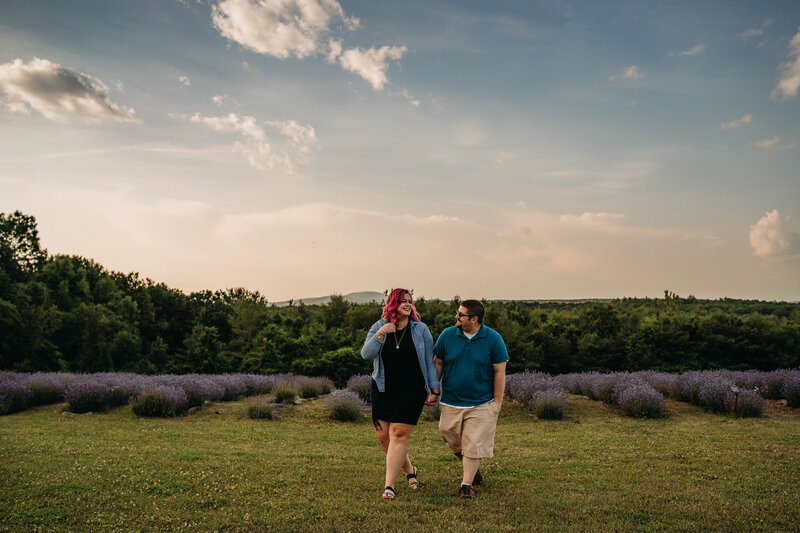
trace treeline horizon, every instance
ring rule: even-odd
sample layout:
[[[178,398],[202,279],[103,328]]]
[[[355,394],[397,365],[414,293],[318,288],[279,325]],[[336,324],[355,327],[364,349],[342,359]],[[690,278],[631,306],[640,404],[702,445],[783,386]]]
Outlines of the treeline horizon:
[[[35,218],[18,212],[0,215],[0,370],[35,371],[169,373],[292,373],[311,376],[328,376],[340,387],[351,375],[369,373],[372,365],[359,357],[368,328],[379,318],[382,306],[378,302],[355,304],[334,293],[327,304],[275,306],[258,292],[240,288],[186,293],[138,275],[110,271],[94,261],[80,256],[50,255],[40,247]],[[506,341],[510,357],[508,372],[535,370],[555,374],[574,372],[658,370],[672,372],[726,368],[730,370],[796,368],[800,365],[800,307],[798,303],[732,299],[704,300],[665,292],[664,298],[624,298],[608,301],[486,301],[486,325],[498,331]],[[453,325],[459,297],[448,300],[417,298],[416,306],[435,339],[444,328]]]

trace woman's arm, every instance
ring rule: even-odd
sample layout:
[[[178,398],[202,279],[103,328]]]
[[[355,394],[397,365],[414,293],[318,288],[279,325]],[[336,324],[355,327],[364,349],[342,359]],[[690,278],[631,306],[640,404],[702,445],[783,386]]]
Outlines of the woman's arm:
[[[432,336],[426,325],[424,332],[424,339],[425,353],[424,357],[426,366],[425,370],[427,374],[430,387],[432,392],[436,393],[440,393],[440,387],[439,374],[434,363],[433,352],[433,341]]]
[[[361,355],[364,360],[374,360],[380,353],[386,335],[380,331],[385,322],[380,320],[371,326],[364,344],[361,350]]]

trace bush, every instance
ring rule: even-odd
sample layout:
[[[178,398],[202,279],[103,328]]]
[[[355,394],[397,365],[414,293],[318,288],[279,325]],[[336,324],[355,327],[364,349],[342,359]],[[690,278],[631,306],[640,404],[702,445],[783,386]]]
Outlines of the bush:
[[[562,403],[558,400],[554,398],[548,398],[537,403],[534,412],[538,419],[553,420],[559,420],[564,418],[564,409]]]
[[[550,389],[536,391],[531,395],[527,405],[534,413],[538,418],[548,420],[558,420],[563,419],[567,405],[567,394],[565,390],[552,388]]]
[[[701,384],[698,394],[699,405],[709,411],[717,413],[728,413],[733,411],[735,397],[730,388],[732,384],[731,382],[722,378],[714,376],[708,376],[709,379]]]
[[[644,382],[637,384],[633,384],[628,387],[621,390],[618,396],[618,404],[628,416],[639,418],[660,418],[666,416],[667,412],[667,406],[664,397],[649,384]]]
[[[742,417],[758,417],[762,416],[765,406],[764,399],[755,392],[744,390],[739,393],[735,410],[737,416]]]
[[[223,374],[221,375],[213,375],[207,376],[211,381],[223,388],[224,393],[221,399],[223,401],[232,401],[246,395],[248,388],[242,375],[232,374]]]
[[[249,406],[247,411],[249,419],[270,419],[270,420],[275,418],[275,412],[272,406],[268,404],[262,403],[254,403]]]
[[[186,393],[180,388],[172,386],[160,385],[151,389],[143,390],[134,402],[132,409],[137,416],[148,417],[174,417],[184,413],[188,408],[188,399]]]
[[[328,394],[333,387],[332,381],[324,377],[314,377],[298,376],[295,380],[295,387],[302,398],[315,398],[321,395]]]
[[[298,393],[292,388],[287,385],[280,385],[273,390],[275,398],[278,403],[293,403]]]
[[[328,395],[326,399],[326,406],[329,412],[331,419],[343,422],[350,422],[357,421],[362,419],[367,408],[367,405],[356,394],[351,391],[345,390],[337,390]]]
[[[782,385],[782,395],[786,400],[788,406],[796,408],[800,407],[800,372],[794,372],[786,377]]]
[[[347,383],[347,390],[349,390],[356,393],[360,399],[366,403],[371,403],[371,395],[372,379],[371,375],[357,375],[350,378]]]
[[[98,411],[103,411],[109,406],[112,393],[110,388],[106,385],[89,381],[74,383],[67,388],[65,392],[65,399],[68,404],[68,410],[75,413],[82,413]]]
[[[34,393],[28,385],[19,380],[9,380],[0,383],[0,415],[10,414],[16,412],[24,410],[30,407],[34,397]]]
[[[30,376],[28,380],[30,388],[33,393],[32,405],[44,405],[62,402],[64,398],[65,387],[57,378],[55,374],[36,373]]]

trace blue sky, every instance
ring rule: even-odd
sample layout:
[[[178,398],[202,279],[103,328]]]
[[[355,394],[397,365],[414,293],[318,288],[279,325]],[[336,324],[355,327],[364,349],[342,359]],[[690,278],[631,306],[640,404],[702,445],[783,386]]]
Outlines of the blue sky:
[[[329,0],[178,0],[154,2],[8,2],[0,4],[0,212],[21,210],[37,217],[43,243],[51,253],[81,254],[117,271],[133,271],[186,291],[244,286],[275,300],[406,286],[427,297],[548,298],[659,296],[667,288],[682,295],[800,300],[800,4],[792,1],[620,2],[353,2]]]

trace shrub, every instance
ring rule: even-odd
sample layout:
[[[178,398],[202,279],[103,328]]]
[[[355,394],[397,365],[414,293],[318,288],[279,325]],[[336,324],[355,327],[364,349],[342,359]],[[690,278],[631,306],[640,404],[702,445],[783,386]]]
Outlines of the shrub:
[[[21,380],[9,379],[6,381],[0,381],[0,415],[10,414],[16,412],[24,410],[31,406],[34,397],[34,393],[28,385]]]
[[[371,403],[371,395],[372,379],[371,375],[356,375],[349,378],[346,389],[356,393],[360,399],[366,403]]]
[[[738,417],[758,417],[762,416],[765,406],[765,400],[755,392],[744,390],[738,394],[738,398],[735,403],[735,412]]]
[[[225,396],[225,389],[220,385],[205,376],[197,374],[187,374],[189,375],[169,376],[172,378],[161,383],[165,385],[174,386],[182,388],[186,394],[189,408],[200,406],[206,401],[221,401]]]
[[[277,402],[282,403],[293,403],[298,393],[292,388],[287,385],[280,385],[274,389],[275,398]]]
[[[561,402],[554,398],[547,398],[537,403],[534,409],[534,412],[537,418],[548,420],[559,420],[564,418],[564,408]]]
[[[187,396],[183,389],[174,386],[158,385],[153,388],[142,391],[134,402],[132,409],[137,416],[148,417],[174,417],[184,413],[188,408],[188,401]]]
[[[642,379],[647,383],[655,390],[663,396],[668,396],[677,377],[676,375],[664,372],[652,371],[641,371],[634,374]]]
[[[268,419],[270,420],[275,418],[275,412],[274,408],[270,405],[266,403],[254,403],[250,405],[249,404],[247,412],[250,419]]]
[[[777,370],[775,371],[765,373],[763,380],[763,387],[760,391],[762,396],[766,399],[774,400],[778,400],[784,397],[783,388],[787,379],[790,379],[791,371],[783,370]]]
[[[538,418],[548,420],[558,420],[563,419],[565,410],[567,405],[567,393],[562,389],[548,389],[544,390],[539,390],[533,393],[527,404]]]
[[[111,389],[106,385],[91,381],[83,381],[74,383],[67,388],[65,392],[65,399],[68,404],[68,410],[75,413],[82,413],[105,410],[109,405],[111,398]]]
[[[302,398],[312,398],[329,393],[333,387],[332,381],[324,377],[314,377],[298,376],[295,380],[295,387]]]
[[[213,375],[207,376],[211,381],[223,388],[224,392],[221,401],[232,401],[242,396],[245,396],[247,392],[247,386],[242,375],[232,374],[224,374],[220,375]]]
[[[706,381],[702,382],[698,394],[698,401],[700,406],[709,411],[719,413],[728,413],[733,411],[735,396],[730,388],[733,383],[723,378],[709,374]]]
[[[65,388],[62,382],[57,378],[55,374],[37,373],[29,376],[28,383],[33,394],[32,405],[44,405],[62,402],[64,399]]]
[[[786,377],[782,385],[782,395],[786,400],[788,406],[796,408],[800,407],[800,372],[794,372]]]
[[[326,399],[326,406],[332,419],[337,421],[348,422],[357,421],[362,419],[368,406],[359,398],[357,394],[347,390],[337,390],[328,395]]]
[[[643,382],[636,384],[632,384],[620,391],[617,399],[619,407],[629,416],[639,418],[660,418],[666,416],[667,412],[667,407],[665,399],[660,393],[647,383]]]

